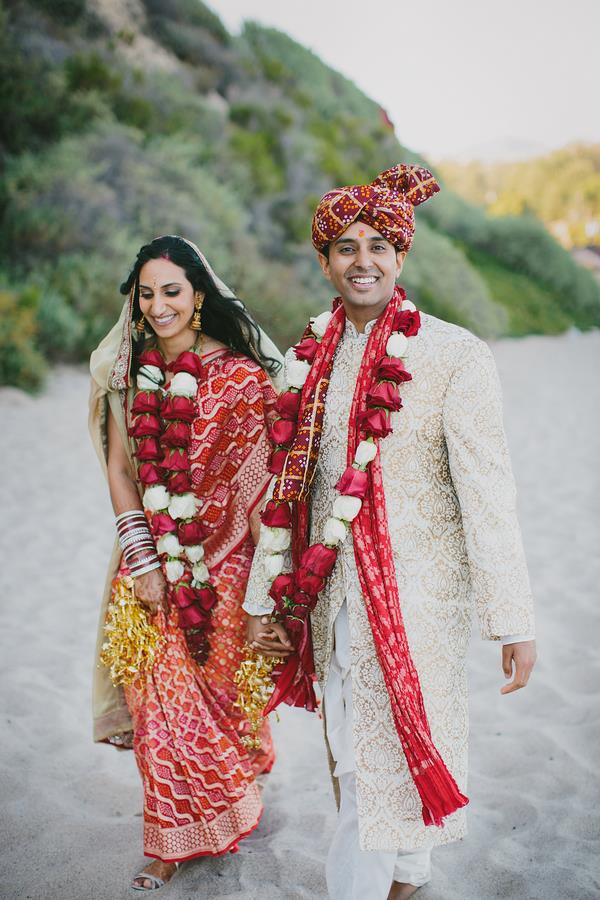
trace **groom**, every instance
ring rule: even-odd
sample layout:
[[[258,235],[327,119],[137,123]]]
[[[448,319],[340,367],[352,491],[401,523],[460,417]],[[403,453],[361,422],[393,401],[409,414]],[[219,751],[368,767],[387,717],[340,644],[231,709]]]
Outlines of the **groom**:
[[[339,296],[332,313],[318,316],[286,358],[289,389],[279,400],[280,421],[274,424],[273,497],[267,506],[244,606],[249,615],[249,641],[255,649],[283,657],[274,695],[295,705],[315,706],[311,678],[314,671],[322,688],[326,738],[339,799],[338,822],[327,860],[327,886],[333,900],[407,898],[431,878],[431,848],[464,837],[468,723],[465,662],[473,605],[477,613],[483,638],[500,642],[506,694],[525,686],[535,661],[532,602],[515,506],[515,491],[502,423],[500,388],[489,347],[466,330],[419,312],[395,284],[414,235],[414,208],[440,189],[430,171],[401,164],[381,174],[372,184],[340,188],[323,196],[314,215],[312,236],[322,270]]]

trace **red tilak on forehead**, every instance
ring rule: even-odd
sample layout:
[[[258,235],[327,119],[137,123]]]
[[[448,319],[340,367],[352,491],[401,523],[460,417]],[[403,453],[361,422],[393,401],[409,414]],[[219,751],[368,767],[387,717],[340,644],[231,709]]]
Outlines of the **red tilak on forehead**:
[[[360,229],[358,234],[360,238],[361,238],[365,236],[365,232],[364,229]]]

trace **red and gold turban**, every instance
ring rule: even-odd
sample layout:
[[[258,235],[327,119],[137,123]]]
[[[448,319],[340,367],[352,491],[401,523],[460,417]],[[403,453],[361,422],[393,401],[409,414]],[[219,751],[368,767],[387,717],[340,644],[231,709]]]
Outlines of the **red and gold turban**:
[[[361,220],[375,229],[393,245],[407,251],[411,246],[415,228],[413,209],[441,189],[430,171],[418,166],[399,164],[381,173],[371,184],[342,187],[328,192],[320,200],[313,219],[312,228],[312,243],[319,252],[336,239],[356,220]]]

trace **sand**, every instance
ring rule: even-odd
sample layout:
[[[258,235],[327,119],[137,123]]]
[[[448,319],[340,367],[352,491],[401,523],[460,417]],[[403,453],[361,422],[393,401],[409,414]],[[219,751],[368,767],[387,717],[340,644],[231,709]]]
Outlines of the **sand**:
[[[418,893],[419,900],[587,899],[600,896],[600,793],[597,774],[600,740],[599,583],[600,333],[499,342],[494,348],[505,392],[507,428],[519,490],[522,526],[538,610],[539,662],[529,688],[503,699],[498,647],[473,639],[471,655],[471,761],[469,835],[465,841],[434,852],[434,880]],[[17,900],[110,900],[138,896],[128,889],[129,879],[141,866],[141,790],[133,755],[92,744],[89,696],[98,599],[114,528],[107,493],[86,432],[87,375],[80,369],[56,369],[41,397],[32,398],[12,389],[0,390],[2,482],[3,556],[0,618],[2,746],[0,759],[1,845],[0,896]],[[174,898],[262,898],[325,898],[324,861],[335,818],[318,718],[286,709],[274,729],[280,758],[265,788],[266,811],[260,827],[235,855],[189,865],[159,896]]]

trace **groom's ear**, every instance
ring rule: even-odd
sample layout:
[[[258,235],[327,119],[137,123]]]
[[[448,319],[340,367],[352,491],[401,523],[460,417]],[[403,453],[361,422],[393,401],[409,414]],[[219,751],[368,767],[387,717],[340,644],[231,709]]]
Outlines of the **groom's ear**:
[[[317,252],[317,256],[319,264],[325,277],[330,280],[330,267],[328,255],[321,252]]]
[[[407,253],[407,251],[402,251],[396,248],[396,277],[398,277],[402,270]]]

